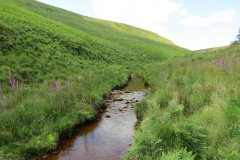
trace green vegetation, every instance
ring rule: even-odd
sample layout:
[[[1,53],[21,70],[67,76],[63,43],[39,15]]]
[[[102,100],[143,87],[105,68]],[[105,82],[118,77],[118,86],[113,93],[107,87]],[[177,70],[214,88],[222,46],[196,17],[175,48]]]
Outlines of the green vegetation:
[[[0,105],[0,159],[17,159],[43,155],[56,148],[58,142],[61,135],[69,135],[74,126],[96,118],[98,112],[105,107],[103,97],[107,94],[115,87],[123,85],[127,82],[129,74],[138,70],[142,70],[146,64],[156,63],[177,57],[181,57],[192,53],[191,52],[177,46],[170,41],[151,32],[136,28],[127,25],[89,18],[31,0],[0,0]]]
[[[240,51],[239,46],[235,45],[228,47],[199,51],[194,54],[187,50],[179,47],[170,41],[151,32],[122,24],[90,18],[76,14],[31,0],[0,0],[0,123],[0,159],[21,159],[43,155],[50,151],[55,149],[61,136],[70,134],[73,127],[79,124],[95,119],[97,115],[105,106],[103,99],[114,87],[118,87],[126,83],[131,72],[140,74],[146,83],[150,84],[151,90],[150,96],[135,108],[135,112],[142,122],[136,133],[135,140],[128,155],[128,159],[151,160],[159,159],[163,160],[182,159],[188,160],[197,159],[240,159],[240,87],[238,69],[239,69]]]
[[[89,18],[53,7],[30,0],[9,0],[7,1],[1,0],[0,28],[1,32],[0,54],[1,72],[0,79],[6,82],[9,69],[13,72],[17,80],[25,83],[37,83],[42,82],[47,79],[63,79],[72,75],[78,74],[79,69],[84,69],[90,66],[97,66],[110,65],[114,64],[139,67],[142,62],[149,63],[153,61],[157,61],[176,56],[183,56],[191,52],[174,45],[169,41],[153,33],[121,24]]]
[[[60,134],[61,135],[69,134],[71,131],[71,127],[77,124],[83,123],[89,120],[95,119],[97,112],[104,108],[105,106],[102,96],[110,92],[112,88],[110,87],[124,84],[128,77],[127,72],[121,73],[123,69],[116,67],[112,67],[107,69],[99,70],[94,72],[82,73],[82,77],[74,80],[71,85],[65,85],[57,92],[46,87],[44,88],[34,88],[28,93],[21,91],[17,91],[9,96],[1,106],[0,123],[1,132],[0,135],[0,144],[1,148],[0,157],[7,159],[10,159],[16,156],[17,157],[22,154],[26,156],[37,155],[42,155],[55,148]]]
[[[145,69],[149,72],[143,71],[142,74],[147,82],[152,85],[152,95],[141,104],[137,106],[136,111],[137,115],[143,119],[142,123],[136,134],[134,145],[130,148],[129,159],[153,159],[151,160],[160,159],[230,159],[235,160],[240,159],[240,111],[239,104],[240,94],[239,73],[240,48],[237,46],[225,49],[216,52],[208,52],[201,54],[197,54],[157,65],[150,65]]]
[[[237,36],[236,35],[236,40],[231,43],[234,45],[240,45],[240,28]]]
[[[194,53],[201,53],[212,52],[216,52],[221,51],[221,50],[229,47],[229,45],[225,45],[227,46],[223,46],[211,48],[203,49],[194,51]]]

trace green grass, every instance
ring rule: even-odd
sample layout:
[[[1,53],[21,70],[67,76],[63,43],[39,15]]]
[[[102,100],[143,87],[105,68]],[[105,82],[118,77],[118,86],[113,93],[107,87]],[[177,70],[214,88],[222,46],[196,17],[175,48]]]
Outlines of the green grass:
[[[134,142],[126,159],[161,159],[165,160],[176,159],[190,160],[195,159],[240,159],[240,116],[239,103],[240,95],[239,71],[240,50],[238,46],[209,50],[199,53],[191,54],[192,52],[177,46],[172,42],[151,32],[122,24],[86,17],[30,0],[0,0],[0,80],[4,83],[0,92],[0,159],[28,159],[32,156],[41,156],[56,148],[61,135],[69,135],[74,126],[96,118],[98,111],[102,110],[105,106],[103,99],[114,87],[120,86],[126,83],[131,72],[140,74],[146,83],[150,84],[151,90],[150,96],[135,108],[137,116],[143,121],[136,133]],[[20,89],[12,91],[9,85],[8,76],[10,70],[14,77],[21,85]],[[60,92],[49,88],[49,84],[54,85],[58,79],[61,83]],[[223,57],[225,61],[224,68],[221,64]],[[72,80],[72,86],[68,85],[68,80]]]
[[[215,52],[222,52],[220,51],[227,48],[231,45],[225,45],[227,46],[223,46],[212,48],[203,49],[194,51],[194,53],[202,53]]]
[[[221,52],[210,52],[203,54],[197,54],[187,57],[156,65],[149,66],[145,69],[149,72],[142,71],[146,81],[151,84],[153,89],[151,96],[136,108],[136,114],[143,119],[142,125],[138,130],[136,134],[134,144],[130,150],[129,159],[161,159],[165,158],[178,157],[173,159],[201,159],[230,159],[235,160],[240,159],[240,110],[239,105],[240,85],[238,81],[239,77],[239,73],[240,47],[232,47],[221,50]],[[224,66],[222,66],[222,59],[226,60]]]
[[[1,106],[0,121],[1,121],[0,126],[1,130],[0,137],[0,158],[11,158],[15,155],[29,157],[38,155],[42,155],[53,149],[55,149],[60,135],[69,134],[73,126],[96,118],[98,111],[104,109],[105,105],[104,101],[102,97],[110,92],[113,86],[123,85],[127,80],[128,76],[127,72],[121,73],[124,69],[120,68],[116,66],[98,71],[89,71],[86,73],[82,73],[82,78],[78,78],[71,80],[73,81],[71,86],[67,86],[67,84],[62,84],[61,90],[57,92],[54,90],[49,90],[46,85],[41,88],[31,88],[30,94],[23,91],[16,91],[10,95],[9,102]],[[14,102],[10,99],[14,97]]]
[[[202,52],[192,52],[177,46],[172,42],[151,32],[123,24],[91,18],[80,15],[31,0],[0,0],[0,80],[4,83],[0,95],[0,159],[28,159],[32,156],[41,156],[56,148],[60,135],[69,135],[74,126],[96,118],[98,111],[102,110],[105,106],[103,99],[112,89],[126,83],[131,72],[140,74],[145,82],[151,86],[151,94],[140,104],[135,108],[136,114],[143,122],[136,133],[135,139],[127,158],[132,159],[161,159],[165,160],[172,159],[240,159],[240,116],[239,103],[240,95],[239,70],[240,50],[238,46],[206,50]],[[14,77],[21,85],[20,89],[12,91],[9,85],[8,76],[10,70]],[[58,79],[61,83],[60,92],[49,88],[49,84],[55,85]],[[220,66],[224,57],[225,62],[224,67]],[[68,85],[68,80],[72,80],[72,86]]]
[[[124,64],[127,66],[133,66],[135,63],[137,68],[142,63],[157,61],[177,56],[183,56],[191,52],[174,45],[169,41],[153,33],[128,26],[121,24],[89,18],[59,9],[30,0],[13,0],[5,1],[1,0],[1,19],[0,23],[1,31],[0,51],[1,57],[2,70],[0,78],[5,80],[9,69],[13,70],[17,78],[26,83],[37,82],[41,82],[48,78],[66,77],[64,75],[70,72],[77,74],[79,68],[85,68],[89,66],[107,64]],[[61,72],[61,74],[55,73],[56,70]]]
[[[123,85],[127,82],[129,74],[138,70],[142,70],[146,64],[163,62],[176,57],[181,57],[191,54],[191,52],[177,46],[169,40],[151,32],[123,24],[91,18],[76,14],[31,0],[0,0],[0,80],[3,84],[0,93],[0,159],[28,159],[32,156],[41,156],[56,148],[61,135],[67,135],[71,133],[71,129],[75,126],[96,118],[98,111],[102,110],[105,106],[103,97],[111,91],[115,87]],[[13,91],[9,85],[8,75],[10,70],[13,76],[19,84],[20,88]],[[58,79],[61,83],[60,92],[50,88],[50,84],[54,86]],[[69,79],[73,83],[72,86],[68,86]]]

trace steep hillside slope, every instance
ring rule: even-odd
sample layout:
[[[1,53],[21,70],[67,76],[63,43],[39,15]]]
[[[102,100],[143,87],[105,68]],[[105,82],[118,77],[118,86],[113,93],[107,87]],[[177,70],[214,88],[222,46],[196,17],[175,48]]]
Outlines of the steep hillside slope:
[[[143,37],[143,38],[156,41],[172,45],[174,45],[171,41],[154,33],[144,30],[123,24],[111,22],[112,21],[104,21],[99,19],[95,19],[84,16],[77,14],[61,9],[40,3],[30,0],[27,0],[23,1],[18,1],[18,3],[22,5],[22,6],[40,14],[51,19],[57,20],[74,27],[78,28],[96,36],[100,36],[102,38],[114,40],[114,39],[118,40],[120,35],[124,36],[128,36],[124,38],[126,38],[130,36],[132,36],[136,38]],[[114,33],[116,34],[111,34]]]
[[[182,56],[190,52],[176,46],[172,42],[153,33],[125,25],[111,22],[94,19],[82,16],[37,2],[30,0],[13,0],[5,1],[1,0],[1,18],[0,22],[1,36],[0,47],[1,55],[5,55],[1,59],[1,63],[5,67],[1,67],[2,73],[6,75],[6,72],[10,69],[16,72],[18,78],[26,82],[30,82],[34,79],[39,79],[38,75],[51,75],[53,70],[62,70],[61,72],[66,74],[66,66],[72,66],[69,68],[82,67],[86,67],[87,64],[106,63],[123,64],[121,63],[129,64],[145,62],[149,63],[153,61],[160,60],[176,56]],[[26,64],[27,60],[32,64],[31,69]],[[3,74],[0,79],[6,79]]]
[[[123,85],[127,80],[130,72],[134,70],[140,70],[148,64],[155,64],[166,60],[191,54],[191,52],[175,45],[170,41],[151,32],[129,26],[122,24],[89,18],[31,0],[0,0],[0,117],[0,159],[18,159],[24,158],[28,159],[34,155],[43,155],[56,148],[60,135],[68,134],[73,126],[96,118],[97,114],[104,106],[103,96],[108,94],[114,87]]]

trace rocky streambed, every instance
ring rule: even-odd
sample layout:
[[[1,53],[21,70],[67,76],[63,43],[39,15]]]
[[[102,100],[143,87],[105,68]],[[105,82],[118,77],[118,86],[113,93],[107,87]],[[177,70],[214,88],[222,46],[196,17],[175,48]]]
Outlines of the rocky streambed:
[[[109,118],[113,116],[114,114],[118,114],[130,111],[134,106],[135,104],[139,102],[145,97],[146,93],[142,91],[130,92],[124,92],[120,90],[116,90],[112,92],[111,93],[111,98],[108,100],[106,100],[107,108],[104,114],[104,117]]]
[[[145,97],[146,93],[146,88],[140,78],[134,77],[123,90],[116,90],[112,91],[110,96],[106,100],[107,109],[102,114],[98,120],[89,123],[76,129],[75,130],[73,135],[69,138],[65,139],[61,142],[59,150],[48,156],[43,159],[47,160],[96,160],[94,159],[103,160],[117,160],[122,158],[127,152],[131,143],[132,143],[135,125],[137,121],[136,117],[133,111],[134,105],[139,102]],[[135,86],[138,88],[134,91]]]

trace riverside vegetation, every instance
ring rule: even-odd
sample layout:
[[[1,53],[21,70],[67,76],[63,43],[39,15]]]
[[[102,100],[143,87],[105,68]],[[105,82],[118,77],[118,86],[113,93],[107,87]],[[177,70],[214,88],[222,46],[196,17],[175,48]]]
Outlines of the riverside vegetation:
[[[124,85],[127,81],[130,73],[138,73],[151,88],[151,94],[146,100],[137,106],[135,110],[138,117],[142,119],[142,123],[136,133],[135,140],[126,159],[240,159],[240,123],[239,98],[240,92],[238,68],[240,59],[238,46],[194,54],[190,51],[179,47],[170,41],[153,33],[126,25],[112,22],[89,18],[31,0],[0,0],[0,123],[0,159],[23,159],[43,155],[56,148],[60,137],[71,133],[71,129],[76,125],[95,119],[99,111],[106,107],[103,98],[114,88]]]
[[[134,145],[130,148],[129,159],[147,159],[151,160],[158,159],[164,160],[181,159],[191,160],[196,159],[230,159],[235,160],[240,159],[240,86],[239,80],[240,54],[240,50],[239,46],[235,46],[221,50],[202,52],[183,58],[172,60],[166,63],[149,65],[146,69],[150,72],[145,71],[141,72],[147,82],[152,85],[152,95],[135,109],[137,116],[143,120],[141,126],[136,133]]]
[[[141,67],[143,64],[166,59],[176,56],[183,56],[191,53],[188,50],[178,47],[168,40],[153,33],[147,31],[121,24],[89,18],[31,0],[0,0],[0,74],[1,87],[0,92],[0,155],[1,159],[28,159],[34,156],[41,156],[56,148],[59,140],[60,136],[70,134],[72,126],[97,118],[97,112],[103,109],[105,105],[103,98],[106,95],[114,88],[125,84],[131,71]]]

